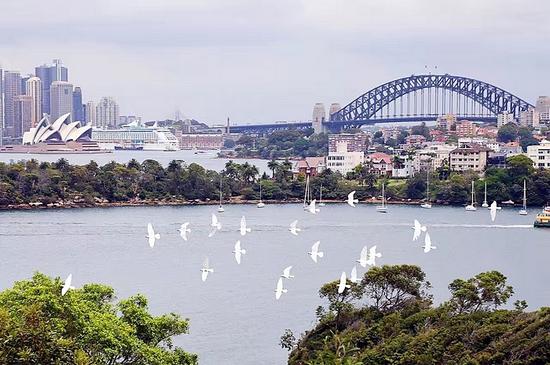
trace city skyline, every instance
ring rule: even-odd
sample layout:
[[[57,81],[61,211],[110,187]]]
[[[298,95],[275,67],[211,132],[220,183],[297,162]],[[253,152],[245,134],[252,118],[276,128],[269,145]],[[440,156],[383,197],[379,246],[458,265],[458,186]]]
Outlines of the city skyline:
[[[311,118],[311,106],[317,102],[346,104],[365,91],[391,79],[426,72],[448,73],[481,79],[508,90],[533,103],[538,96],[549,94],[550,77],[543,64],[550,54],[550,47],[544,38],[550,29],[543,17],[550,5],[542,1],[531,1],[529,7],[518,1],[466,1],[451,9],[435,1],[426,1],[421,5],[395,1],[378,4],[350,1],[345,6],[327,1],[282,1],[277,3],[242,0],[228,5],[218,1],[192,1],[181,4],[175,1],[99,2],[83,5],[56,0],[47,5],[31,0],[34,8],[44,13],[40,21],[31,24],[22,21],[30,4],[11,3],[3,6],[12,15],[0,28],[5,37],[0,42],[0,62],[4,70],[19,70],[22,76],[44,61],[60,57],[71,70],[71,80],[81,86],[85,93],[83,103],[112,94],[123,107],[122,114],[143,115],[145,120],[169,118],[179,109],[185,116],[211,123],[221,123],[228,115],[234,122],[256,122],[282,120],[305,120]],[[71,32],[51,13],[64,8]],[[88,17],[83,8],[93,6],[98,12],[98,17]]]

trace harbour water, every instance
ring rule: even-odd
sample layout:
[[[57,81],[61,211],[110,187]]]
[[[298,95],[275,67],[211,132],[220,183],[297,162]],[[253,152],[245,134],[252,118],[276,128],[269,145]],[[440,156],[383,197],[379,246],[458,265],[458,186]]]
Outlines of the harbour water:
[[[499,211],[495,223],[491,222],[488,210],[467,213],[463,208],[437,207],[426,210],[411,206],[390,206],[388,214],[379,214],[371,204],[352,208],[344,204],[327,204],[317,216],[304,212],[301,205],[267,205],[263,210],[251,205],[231,205],[219,216],[223,226],[212,238],[208,238],[210,216],[217,208],[213,206],[91,208],[86,209],[15,211],[0,211],[0,290],[11,287],[14,281],[29,278],[36,271],[63,278],[72,272],[74,285],[78,287],[91,281],[114,286],[120,299],[139,292],[148,296],[151,311],[156,314],[175,312],[190,319],[190,334],[177,337],[174,343],[200,355],[200,364],[285,364],[287,353],[278,346],[279,338],[287,327],[299,334],[315,325],[315,308],[322,303],[317,291],[323,283],[338,279],[342,271],[350,272],[363,246],[376,244],[382,255],[377,264],[416,264],[422,267],[433,286],[434,301],[441,302],[448,298],[447,286],[454,278],[468,278],[482,271],[498,270],[505,274],[516,291],[510,303],[518,299],[526,299],[531,309],[550,305],[550,288],[547,283],[550,273],[550,230],[531,228],[536,210],[531,209],[528,216],[519,216],[516,209],[506,208]],[[423,253],[421,241],[412,242],[412,223],[415,218],[426,224],[437,249],[427,254]],[[274,296],[276,283],[284,267],[293,265],[294,279],[284,282],[289,291],[277,302]],[[162,237],[152,250],[145,239],[147,222],[151,222]],[[306,254],[317,239],[325,256],[316,265]],[[203,284],[200,277],[200,268],[206,255],[215,270]],[[237,265],[232,254],[233,247],[238,238],[247,252],[243,257],[241,265]],[[185,221],[190,222],[189,242],[183,241],[176,230]],[[242,214],[253,231],[242,238],[237,231]],[[302,231],[296,238],[288,232],[288,225],[297,218]]]
[[[72,164],[83,165],[89,163],[91,159],[101,165],[114,161],[121,163],[126,163],[132,159],[135,159],[141,163],[145,160],[150,159],[156,160],[164,166],[173,160],[183,160],[188,164],[197,163],[206,168],[218,171],[222,170],[229,159],[217,158],[217,151],[202,151],[198,153],[192,150],[164,151],[142,151],[118,150],[111,153],[91,154],[28,154],[6,153],[0,153],[0,162],[15,162],[23,160],[35,159],[39,161],[54,162],[62,158],[66,159]],[[255,159],[230,159],[237,163],[241,163],[248,162],[258,167],[261,173],[270,171],[267,168],[267,160]]]

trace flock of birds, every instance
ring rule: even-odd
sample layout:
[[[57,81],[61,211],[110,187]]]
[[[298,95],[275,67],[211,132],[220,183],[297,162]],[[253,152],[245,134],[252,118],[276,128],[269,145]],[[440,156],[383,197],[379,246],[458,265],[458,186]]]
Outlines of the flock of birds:
[[[413,226],[413,235],[412,240],[417,241],[424,234],[424,241],[423,250],[425,254],[437,248],[432,243],[430,235],[427,231],[427,227],[415,219]],[[365,246],[361,250],[359,258],[356,262],[362,267],[372,266],[376,266],[376,258],[382,257],[381,253],[377,251],[377,245],[371,247]],[[357,267],[356,265],[350,271],[349,280],[345,271],[342,272],[338,287],[338,293],[342,294],[346,289],[351,287],[348,280],[352,283],[357,283],[359,280],[357,273]],[[276,284],[275,295],[276,300],[279,300],[283,293],[287,293],[287,289],[285,289],[283,279],[291,279],[295,277],[291,274],[292,266],[284,268]],[[324,252],[320,250],[321,241],[316,241],[312,246],[308,254],[314,263],[318,263],[318,261],[324,257]],[[152,224],[148,222],[146,237],[151,248],[154,248],[156,241],[160,239],[160,234],[155,231]],[[202,282],[205,282],[210,274],[215,271],[210,265],[208,257],[206,257],[200,270]],[[215,213],[212,213],[210,225],[211,229],[207,237],[213,237],[217,231],[221,230],[222,225]],[[233,252],[237,264],[241,264],[242,256],[246,254],[246,249],[242,248],[240,240],[236,240]],[[184,222],[177,231],[183,240],[187,242],[188,234],[192,231],[189,227],[190,222]],[[70,289],[75,289],[72,285],[72,274],[69,274],[65,281],[61,291],[61,295],[65,295]],[[247,226],[246,218],[242,216],[239,229],[240,235],[243,236],[251,232],[251,228]],[[316,214],[321,211],[316,205],[316,200],[312,200],[304,209],[312,214]],[[289,226],[288,230],[292,235],[297,236],[301,230],[298,226],[298,220],[294,220]],[[495,221],[498,208],[496,201],[493,201],[489,209],[491,220]],[[355,191],[352,191],[347,198],[346,203],[352,207],[359,202],[355,198]]]

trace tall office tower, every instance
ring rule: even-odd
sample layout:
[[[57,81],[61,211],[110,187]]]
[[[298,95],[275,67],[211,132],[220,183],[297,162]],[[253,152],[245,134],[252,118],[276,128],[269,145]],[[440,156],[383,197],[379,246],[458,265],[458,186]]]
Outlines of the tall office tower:
[[[22,138],[24,132],[29,131],[32,126],[32,114],[33,100],[32,96],[24,95],[19,95],[14,98],[14,133],[13,138],[17,139]]]
[[[73,120],[76,121],[85,122],[84,115],[84,106],[82,102],[82,92],[80,87],[75,87],[73,93],[72,98],[73,96],[73,113],[72,111]]]
[[[0,70],[0,146],[4,145],[3,144],[4,123],[4,113],[3,92],[3,71],[1,67]]]
[[[119,118],[119,107],[115,100],[111,97],[103,97],[98,104],[96,108],[96,126],[102,128],[116,128]]]
[[[42,109],[43,113],[50,114],[50,88],[52,83],[56,81],[63,81],[68,82],[68,69],[62,65],[61,60],[54,60],[53,65],[49,65],[45,64],[41,66],[35,67],[35,76],[40,78],[42,82],[42,93],[43,97],[42,104]]]
[[[67,113],[72,114],[73,108],[73,85],[67,82],[63,81],[54,81],[50,87],[50,116],[52,121]],[[72,116],[67,120],[72,121]]]
[[[326,114],[325,107],[323,103],[316,103],[313,109],[312,118],[312,123],[315,133],[322,133],[323,131],[323,123],[325,122],[326,118]]]
[[[94,102],[92,101],[88,101],[85,106],[86,121],[86,125],[91,125],[89,126],[95,127],[97,126],[96,121],[96,106]]]
[[[36,126],[42,117],[42,81],[37,77],[30,77],[26,82],[26,95],[32,97],[31,123],[32,127]]]
[[[19,72],[15,71],[4,71],[4,111],[5,119],[4,117],[5,136],[10,137],[15,137],[14,133],[15,131],[14,106],[14,98],[21,94],[21,77]]]

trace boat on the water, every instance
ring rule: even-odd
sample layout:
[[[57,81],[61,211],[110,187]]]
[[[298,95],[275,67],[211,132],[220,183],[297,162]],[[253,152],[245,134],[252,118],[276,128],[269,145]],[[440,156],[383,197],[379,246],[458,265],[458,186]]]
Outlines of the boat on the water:
[[[527,210],[526,197],[526,181],[524,178],[523,195],[523,203],[522,208],[519,212],[519,215],[526,215],[528,214]]]
[[[432,208],[432,204],[430,202],[429,182],[429,177],[430,171],[428,168],[427,172],[426,185],[426,201],[420,206],[425,209],[430,209]]]
[[[381,205],[377,206],[376,209],[379,213],[387,213],[388,209],[387,208],[385,196],[385,185],[386,184],[382,183],[382,198]]]
[[[541,213],[537,214],[537,215],[534,222],[534,227],[545,228],[550,228],[550,205],[545,207]]]
[[[476,211],[477,209],[475,205],[475,196],[474,185],[474,181],[472,181],[471,184],[471,204],[470,204],[465,207],[466,211]]]

